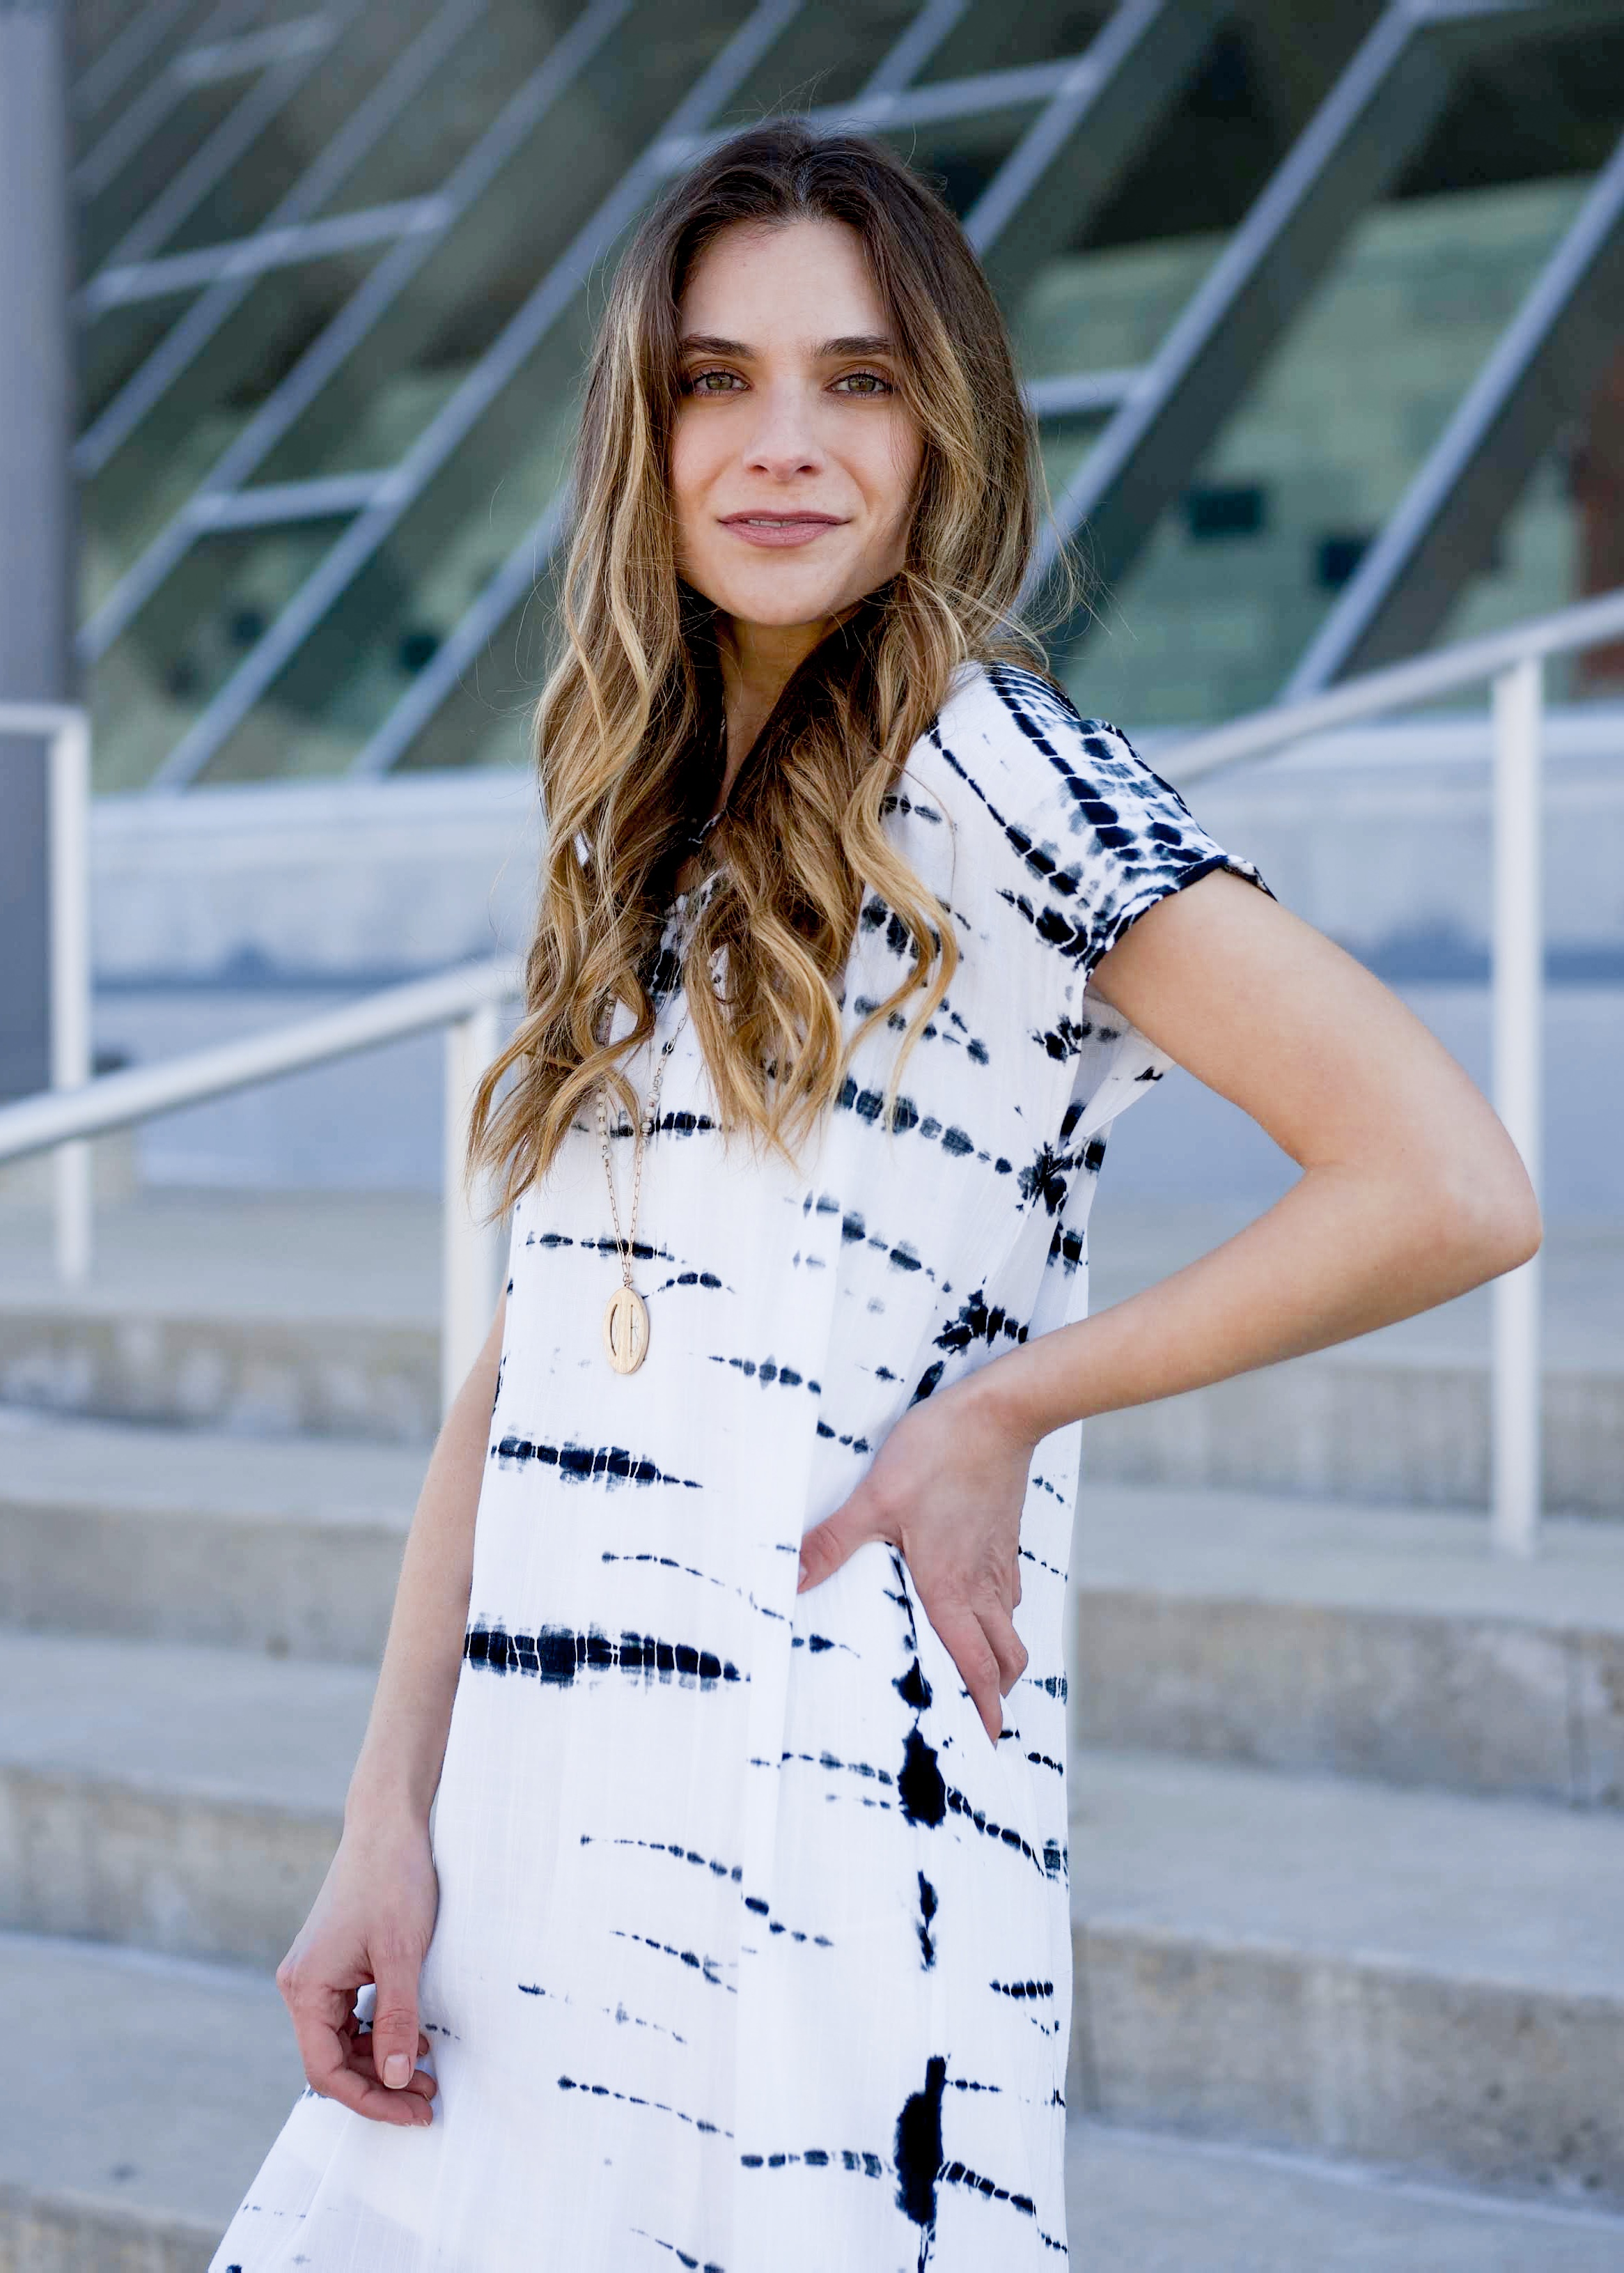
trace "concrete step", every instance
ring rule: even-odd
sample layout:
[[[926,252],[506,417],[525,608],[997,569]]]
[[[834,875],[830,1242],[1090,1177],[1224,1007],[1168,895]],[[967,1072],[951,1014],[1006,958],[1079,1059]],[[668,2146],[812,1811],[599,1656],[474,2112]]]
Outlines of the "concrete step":
[[[88,1288],[65,1293],[53,1277],[47,1218],[41,1210],[0,1205],[0,1405],[268,1436],[347,1436],[403,1444],[428,1442],[438,1422],[438,1203],[415,1195],[365,1193],[263,1194],[144,1190],[99,1215],[96,1268]],[[1488,1488],[1488,1296],[1482,1291],[1426,1316],[1317,1356],[1089,1424],[1089,1470],[1101,1480],[1181,1488],[1231,1489],[1437,1506],[1486,1504]],[[1624,1517],[1624,1313],[1619,1300],[1624,1232],[1611,1225],[1553,1232],[1546,1252],[1545,1498],[1551,1509]],[[1236,1230],[1246,1210],[1117,1207],[1103,1213],[1093,1244],[1096,1305],[1113,1302]]]
[[[1304,1778],[1149,1754],[1085,1752],[1078,1762],[1073,1863],[1080,1991],[1074,2034],[1073,2104],[1119,2122],[1176,2127],[1283,2149],[1352,2156],[1456,2181],[1624,2205],[1624,1952],[1616,1929],[1624,1877],[1624,1826],[1613,1815]],[[113,1939],[175,1953],[273,1963],[302,1920],[331,1851],[370,1682],[365,1671],[168,1645],[18,1635],[0,1654],[0,1925]]]
[[[424,1464],[421,1450],[340,1440],[260,1439],[28,1414],[0,1410],[0,1625],[223,1645],[270,1654],[374,1663],[381,1652],[402,1545]]]
[[[363,1193],[260,1194],[146,1190],[97,1212],[95,1264],[87,1286],[64,1289],[54,1274],[48,1215],[37,1209],[0,1206],[0,1402],[34,1409],[273,1437],[347,1435],[399,1443],[426,1443],[438,1423],[438,1202],[415,1195]]]
[[[1487,1288],[1334,1349],[1162,1403],[1101,1417],[1087,1430],[1089,1473],[1101,1481],[1179,1488],[1242,1489],[1401,1504],[1486,1506],[1489,1498],[1491,1290]],[[1624,1516],[1624,1227],[1612,1222],[1571,1222],[1550,1227],[1540,1260],[1544,1346],[1544,1499],[1549,1510]],[[1171,1274],[1241,1228],[1260,1204],[1189,1204],[1169,1200],[1174,1178],[1154,1200],[1114,1192],[1108,1166],[1089,1228],[1093,1304],[1103,1309]]]
[[[1071,1857],[1076,1969],[1069,2103],[1077,2112],[1288,2151],[1352,2157],[1435,2180],[1624,2209],[1624,1825],[1609,1816],[1447,1794],[1411,1792],[1131,1752],[1087,1752],[1075,1761]]]
[[[1074,2119],[1067,2134],[1068,2237],[1074,2262],[1096,2273],[1614,2273],[1624,2262],[1624,2221],[1601,2213],[1492,2199],[1463,2190],[1429,2187],[1365,2166],[1224,2147]]]
[[[364,1725],[373,1677],[363,1668],[284,1662],[190,1646],[13,1633],[0,1650],[0,1926],[107,1939],[176,1954],[274,1965],[307,1912],[337,1841],[345,1788]]]
[[[23,2273],[203,2273],[216,2241],[301,2086],[291,2035],[272,1984],[257,1973],[42,1938],[0,1933],[0,2004],[8,2014],[13,2057],[0,2084],[0,2268]],[[1068,2209],[1074,2258],[1106,2273],[1361,2273],[1378,2268],[1433,2273],[1610,2273],[1624,2260],[1624,2222],[1582,2210],[1504,2202],[1402,2182],[1389,2173],[1073,2123],[1068,2144]]]
[[[1172,1488],[1259,1491],[1395,1504],[1483,1508],[1488,1504],[1491,1392],[1487,1362],[1475,1354],[1410,1347],[1381,1334],[1179,1397],[1100,1417],[1087,1428],[1089,1469],[1102,1481]],[[1572,1363],[1545,1366],[1542,1405],[1544,1495],[1546,1507],[1575,1514],[1624,1518],[1624,1367]]]
[[[1474,1792],[1546,1798],[1579,1807],[1624,1809],[1624,1527],[1561,1519],[1546,1524],[1538,1560],[1525,1564],[1495,1557],[1484,1515],[1108,1485],[1089,1476],[1081,1493],[1074,1556],[1079,1605],[1072,1707],[1076,1740]]]
[[[272,1437],[352,1437],[413,1446],[430,1442],[438,1422],[438,1333],[434,1326],[379,1317],[273,1316],[185,1306],[0,1300],[0,1401],[24,1409]],[[1424,1505],[1487,1504],[1490,1387],[1486,1361],[1471,1354],[1388,1347],[1381,1336],[1089,1424],[1089,1471],[1104,1481],[1184,1488],[1246,1489]],[[1548,1366],[1543,1412],[1546,1504],[1564,1512],[1624,1518],[1624,1366]]]
[[[282,2004],[267,1974],[27,1934],[0,1933],[0,2008],[7,2013],[9,2056],[0,2090],[0,2267],[7,2273],[205,2273],[215,2245],[303,2082]]]

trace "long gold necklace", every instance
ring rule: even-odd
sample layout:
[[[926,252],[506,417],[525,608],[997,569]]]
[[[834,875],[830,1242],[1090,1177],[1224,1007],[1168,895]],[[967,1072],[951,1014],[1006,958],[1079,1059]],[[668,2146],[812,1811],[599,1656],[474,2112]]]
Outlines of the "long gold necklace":
[[[610,1364],[621,1375],[630,1374],[640,1368],[647,1352],[650,1331],[647,1304],[632,1284],[633,1250],[639,1215],[645,1147],[657,1123],[659,1096],[665,1069],[677,1038],[674,1031],[658,1054],[647,1105],[634,1129],[632,1189],[629,1226],[622,1230],[610,1148],[608,1085],[600,1086],[596,1103],[600,1141],[623,1283],[610,1296],[602,1317],[602,1341]]]

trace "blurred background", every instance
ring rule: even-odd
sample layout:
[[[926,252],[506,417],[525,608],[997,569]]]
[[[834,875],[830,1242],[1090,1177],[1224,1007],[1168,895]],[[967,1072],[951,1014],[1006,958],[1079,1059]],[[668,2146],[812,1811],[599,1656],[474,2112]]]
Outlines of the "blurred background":
[[[92,779],[83,863],[91,985],[77,1074],[63,1054],[64,814],[45,730],[0,716],[0,1100],[155,1069],[523,949],[538,856],[527,719],[544,668],[580,363],[617,246],[664,181],[715,135],[783,109],[878,133],[947,190],[1003,300],[1041,430],[1058,529],[1090,566],[1091,604],[1058,625],[1053,661],[1083,712],[1114,719],[1174,781],[1210,729],[1615,593],[1624,583],[1624,4],[1609,0],[1134,0],[1091,8],[976,0],[85,0],[0,11],[0,701],[85,706]],[[1624,616],[1604,635],[1557,640],[1543,667],[1540,994],[1545,1249],[1532,1448],[1538,1557],[1491,1553],[1495,1428],[1487,1294],[1358,1345],[1089,1430],[1077,1578],[1074,2249],[1099,2269],[1619,2268],[1624,2248]],[[326,1867],[444,1369],[492,1282],[490,1245],[442,1227],[448,1096],[494,1032],[491,986],[388,1039],[97,1136],[92,1248],[63,1238],[63,1173],[42,1149],[0,1167],[0,1967],[28,2049],[0,2090],[0,2267],[200,2269],[298,2082],[269,1977]],[[1328,718],[1190,786],[1202,821],[1403,995],[1486,1086],[1493,1061],[1495,835],[1487,673],[1343,724]],[[1214,1242],[1285,1189],[1291,1166],[1233,1109],[1174,1074],[1112,1137],[1092,1237],[1096,1301],[1114,1299]]]

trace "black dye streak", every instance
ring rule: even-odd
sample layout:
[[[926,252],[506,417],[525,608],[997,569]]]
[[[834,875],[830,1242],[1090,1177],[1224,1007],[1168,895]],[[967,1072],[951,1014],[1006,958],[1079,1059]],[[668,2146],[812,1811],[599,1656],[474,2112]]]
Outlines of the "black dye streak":
[[[742,1865],[727,1864],[674,1842],[663,1842],[628,1836],[601,1840],[592,1834],[580,1834],[580,1846],[601,1843],[619,1847],[629,1847],[664,1855],[707,1870],[717,1878],[742,1884]]]
[[[697,1481],[663,1473],[653,1460],[615,1446],[595,1448],[570,1444],[554,1445],[508,1435],[490,1449],[489,1457],[503,1468],[521,1467],[533,1464],[555,1467],[565,1480],[574,1482],[602,1482],[610,1488],[622,1483],[647,1486],[660,1484],[694,1489],[702,1489]]]
[[[712,1354],[710,1362],[738,1370],[747,1379],[756,1379],[763,1387],[776,1384],[790,1388],[805,1386],[813,1394],[821,1394],[820,1384],[815,1379],[811,1379],[791,1366],[779,1363],[769,1357],[761,1360]]]
[[[583,1633],[565,1627],[544,1627],[534,1634],[511,1633],[499,1624],[476,1624],[466,1633],[463,1654],[468,1662],[505,1675],[511,1672],[532,1677],[549,1685],[569,1686],[580,1673],[610,1671],[707,1689],[746,1679],[735,1666],[715,1653],[689,1644],[675,1644],[628,1632],[614,1639],[595,1627]]]
[[[917,1628],[902,1557],[893,1551],[892,1561],[897,1592],[894,1597],[904,1609],[908,1627],[907,1646],[912,1654],[909,1666],[892,1684],[915,1717],[904,1742],[902,1767],[896,1781],[903,1817],[909,1823],[935,1829],[945,1819],[948,1799],[935,1750],[924,1737],[919,1722],[931,1706],[932,1693],[919,1661]]]
[[[703,2261],[676,2245],[643,2229],[632,2229],[640,2238],[646,2239],[674,2256],[682,2266],[687,2269],[696,2269],[698,2273],[725,2273],[725,2269],[712,2260]]]
[[[669,1945],[652,1937],[625,1930],[611,1929],[612,1938],[622,1939],[677,1959],[686,1968],[696,1972],[711,1985],[721,1986],[732,1995],[737,1992],[723,1977],[720,1961]],[[701,2125],[700,2128],[713,2128],[716,2127]],[[623,2097],[617,2093],[610,2096]]]
[[[558,2079],[559,2089],[567,2091],[579,2091],[592,2096],[609,2098],[670,2114],[702,2133],[730,2138],[734,2134],[715,2123],[692,2115],[664,2103],[614,2089],[603,2084],[587,2083],[563,2075]]]
[[[897,2117],[894,2158],[897,2173],[896,2203],[906,2217],[922,2230],[918,2260],[920,2273],[926,2266],[936,2220],[937,2187],[943,2167],[941,2109],[947,2067],[946,2059],[934,2055],[928,2059],[923,2089],[909,2097]]]
[[[921,1950],[923,1968],[927,1970],[933,1969],[936,1953],[931,1929],[938,1910],[939,1903],[936,1891],[924,1872],[917,1873],[920,1916],[917,1930]]]
[[[979,1289],[960,1306],[956,1316],[935,1338],[935,1347],[954,1353],[962,1352],[978,1341],[992,1346],[1001,1340],[1020,1344],[1027,1340],[1029,1328],[999,1306],[988,1306],[984,1289]]]

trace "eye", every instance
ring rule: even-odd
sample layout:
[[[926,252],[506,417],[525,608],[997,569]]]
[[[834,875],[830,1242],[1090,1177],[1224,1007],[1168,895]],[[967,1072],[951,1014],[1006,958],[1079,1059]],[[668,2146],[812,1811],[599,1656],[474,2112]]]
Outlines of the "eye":
[[[738,374],[722,369],[709,369],[691,374],[685,383],[687,393],[698,395],[716,395],[743,390],[745,383]]]
[[[864,396],[888,394],[894,391],[891,384],[882,375],[872,371],[858,371],[845,374],[834,382],[833,390]]]

